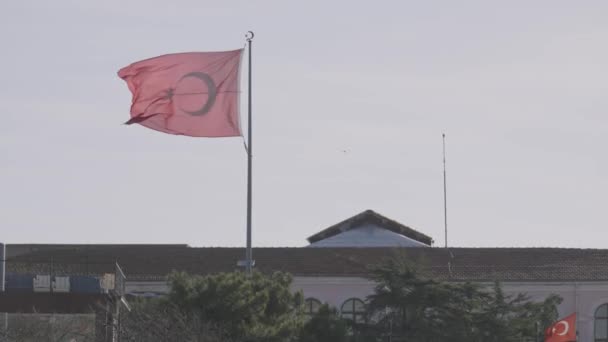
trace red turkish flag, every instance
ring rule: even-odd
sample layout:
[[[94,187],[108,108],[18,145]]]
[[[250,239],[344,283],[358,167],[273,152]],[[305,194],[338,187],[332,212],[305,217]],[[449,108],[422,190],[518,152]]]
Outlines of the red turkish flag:
[[[171,134],[184,135],[196,137],[225,137],[241,135],[239,119],[239,69],[243,49],[233,51],[180,53],[165,55],[133,63],[118,72],[118,76],[125,80],[132,94],[131,118],[126,124],[138,123],[152,129]]]
[[[545,342],[572,342],[577,340],[576,333],[576,312],[570,315],[555,323],[551,326],[546,329],[545,334]]]

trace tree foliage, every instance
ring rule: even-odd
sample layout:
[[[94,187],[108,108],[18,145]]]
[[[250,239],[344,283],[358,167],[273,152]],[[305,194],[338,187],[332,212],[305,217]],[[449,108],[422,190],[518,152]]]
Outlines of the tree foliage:
[[[368,297],[368,312],[371,324],[398,338],[392,340],[406,340],[410,342],[459,341],[500,342],[521,341],[527,339],[535,340],[537,334],[557,318],[557,306],[562,300],[553,294],[542,302],[532,302],[524,294],[506,295],[498,282],[491,288],[479,284],[442,282],[424,277],[417,268],[400,258],[395,258],[373,268],[371,277],[376,283],[375,293]]]
[[[326,303],[319,308],[317,313],[310,318],[303,327],[300,333],[299,342],[348,342],[348,330],[347,323],[342,319],[340,317],[337,310],[328,306]]]
[[[250,278],[242,272],[234,272],[203,276],[192,276],[181,273],[175,273],[170,278],[171,290],[166,300],[177,306],[183,313],[194,315],[204,322],[220,327],[230,338],[248,341],[288,341],[293,339],[303,324],[303,298],[301,293],[292,293],[290,287],[292,279],[289,274],[278,272],[266,276],[255,271]]]
[[[171,290],[167,297],[137,304],[122,326],[126,336],[130,333],[130,338],[122,340],[135,342],[144,341],[161,342],[175,340],[209,342],[224,341],[243,342],[248,341],[293,342],[378,342],[382,341],[435,342],[511,342],[535,339],[542,330],[557,318],[557,306],[562,300],[553,294],[541,302],[534,302],[523,294],[506,295],[499,283],[485,284],[442,282],[425,277],[418,268],[398,257],[372,268],[372,279],[377,283],[374,293],[367,298],[367,321],[364,325],[342,320],[336,309],[323,304],[316,314],[308,319],[303,315],[302,294],[290,292],[291,277],[283,272],[267,276],[256,272],[250,278],[242,273],[225,273],[207,276],[192,276],[178,272],[170,277]]]

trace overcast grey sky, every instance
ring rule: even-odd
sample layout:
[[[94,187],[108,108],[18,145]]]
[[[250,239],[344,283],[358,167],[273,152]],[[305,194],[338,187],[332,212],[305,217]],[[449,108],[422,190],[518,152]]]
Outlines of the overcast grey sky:
[[[302,246],[313,233],[368,208],[420,230],[443,246],[441,132],[447,133],[450,244],[454,246],[553,246],[607,248],[608,159],[606,149],[608,126],[608,1],[277,1],[107,1],[20,1],[0,3],[0,113],[0,241],[11,243],[186,243],[196,246],[243,246],[245,241],[246,159],[242,138],[202,139],[167,135],[138,126],[122,126],[128,118],[131,95],[116,70],[132,62],[166,53],[243,48],[245,31],[254,30],[254,246]]]

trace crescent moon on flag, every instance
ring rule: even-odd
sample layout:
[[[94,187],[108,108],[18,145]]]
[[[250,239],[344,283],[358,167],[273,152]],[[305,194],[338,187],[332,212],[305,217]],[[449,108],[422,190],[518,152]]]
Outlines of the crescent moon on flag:
[[[564,330],[563,333],[558,333],[555,335],[562,336],[563,336],[567,334],[569,330],[569,323],[566,321],[561,321],[556,324],[556,329],[557,327],[557,326],[562,325],[564,326]]]
[[[191,72],[181,77],[180,81],[186,78],[196,78],[200,80],[205,83],[208,89],[208,94],[207,100],[203,106],[199,109],[194,111],[189,111],[179,108],[186,113],[195,116],[201,116],[209,112],[213,105],[216,99],[217,93],[217,89],[215,84],[212,78],[208,74],[201,72]]]

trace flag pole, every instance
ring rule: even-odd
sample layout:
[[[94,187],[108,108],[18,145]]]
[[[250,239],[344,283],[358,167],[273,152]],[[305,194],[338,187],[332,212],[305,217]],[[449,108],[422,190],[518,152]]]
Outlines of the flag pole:
[[[248,136],[247,155],[248,163],[247,186],[247,224],[246,271],[249,276],[252,274],[253,265],[254,263],[252,253],[252,41],[254,37],[254,33],[252,31],[248,31],[246,38],[248,45]]]
[[[446,137],[445,133],[442,133],[443,143],[443,184],[444,206],[444,216],[445,244],[445,248],[449,247],[448,246],[448,234],[447,209],[447,188],[446,165],[446,158],[445,141],[445,137]]]

